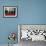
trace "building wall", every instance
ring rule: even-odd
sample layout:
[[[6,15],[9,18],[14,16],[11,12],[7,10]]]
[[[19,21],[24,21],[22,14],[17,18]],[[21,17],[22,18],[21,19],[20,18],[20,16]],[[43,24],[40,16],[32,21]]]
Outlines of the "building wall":
[[[8,43],[8,39],[7,39],[9,32],[16,32],[17,35],[18,30],[17,25],[20,24],[46,24],[46,0],[0,0],[0,44],[7,44]],[[18,16],[15,18],[3,18],[3,6],[13,6],[13,5],[18,7]],[[18,43],[17,39],[16,42],[17,43]]]

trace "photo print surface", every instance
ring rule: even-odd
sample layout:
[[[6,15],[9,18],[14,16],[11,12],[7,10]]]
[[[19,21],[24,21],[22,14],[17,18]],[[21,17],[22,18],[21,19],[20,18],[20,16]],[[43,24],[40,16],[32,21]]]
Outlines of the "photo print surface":
[[[4,17],[16,17],[17,15],[17,7],[13,6],[4,6]]]

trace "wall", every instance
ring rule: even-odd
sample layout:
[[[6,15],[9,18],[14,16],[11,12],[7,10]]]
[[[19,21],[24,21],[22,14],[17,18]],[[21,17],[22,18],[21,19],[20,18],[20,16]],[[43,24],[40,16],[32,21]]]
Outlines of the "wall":
[[[0,0],[0,44],[7,44],[9,42],[8,37],[9,33],[12,32],[16,32],[16,36],[18,33],[17,34],[18,30],[17,32],[17,27],[18,19],[16,18],[3,18],[3,6],[17,6],[18,4],[18,0],[13,0],[15,1],[11,0]],[[15,42],[16,43],[18,43],[18,39],[17,41],[18,37]]]
[[[15,32],[17,33],[18,32],[17,27],[18,24],[46,24],[46,0],[13,0],[15,1],[11,0],[0,0],[0,44],[7,44],[8,42],[7,35],[8,37],[9,32],[13,31],[12,32],[14,31]],[[18,8],[18,17],[16,18],[3,18],[3,5],[5,6],[9,5],[7,6],[12,6],[12,5],[16,6],[17,4]],[[17,44],[17,41],[16,42]]]
[[[46,24],[46,20],[45,22],[46,16],[46,0],[20,0],[19,3],[19,9],[20,13],[19,11],[19,16],[20,20],[19,18],[20,22],[18,23],[24,24],[22,23],[27,24]]]

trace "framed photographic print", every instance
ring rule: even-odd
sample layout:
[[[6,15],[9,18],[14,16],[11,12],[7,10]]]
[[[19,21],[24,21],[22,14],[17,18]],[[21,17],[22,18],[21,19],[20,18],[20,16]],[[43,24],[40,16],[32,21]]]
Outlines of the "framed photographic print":
[[[17,15],[17,7],[15,6],[4,6],[3,9],[3,16],[6,17],[16,17]]]

